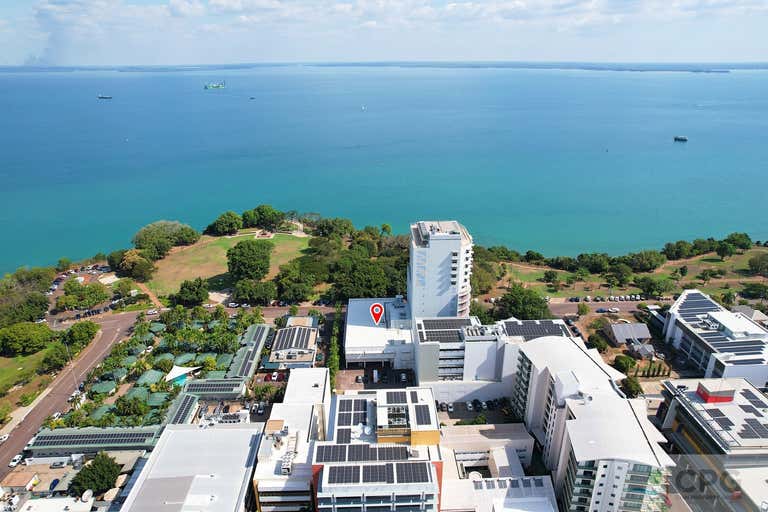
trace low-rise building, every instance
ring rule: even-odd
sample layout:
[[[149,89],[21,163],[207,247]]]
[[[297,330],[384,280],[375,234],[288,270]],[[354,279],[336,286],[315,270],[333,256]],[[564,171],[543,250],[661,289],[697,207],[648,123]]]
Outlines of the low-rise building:
[[[313,367],[317,350],[317,342],[319,331],[316,327],[298,326],[298,325],[277,330],[271,350],[269,362],[275,365],[280,369],[309,368]]]
[[[274,404],[264,430],[262,441],[257,456],[257,463],[253,477],[256,505],[261,512],[296,512],[313,509],[314,495],[312,484],[312,446],[314,442],[325,440],[327,436],[332,395],[327,368],[302,368],[292,370],[287,384],[283,402]]]
[[[620,322],[607,325],[604,330],[609,339],[615,346],[620,347],[635,343],[645,344],[651,340],[651,335],[647,325],[644,323],[631,323]]]
[[[768,459],[768,400],[763,393],[748,381],[741,378],[727,379],[676,379],[663,382],[664,401],[656,412],[663,432],[679,453],[687,455],[686,464],[705,471],[715,468],[720,476],[728,472],[733,482],[726,489],[705,479],[699,481],[707,487],[707,501],[717,510],[764,510],[764,506],[768,501],[768,487],[765,482]]]
[[[26,448],[33,458],[56,457],[65,457],[75,454],[93,454],[103,451],[116,450],[152,450],[156,444],[162,430],[162,425],[140,427],[121,427],[99,428],[94,427],[78,428],[41,429]]]
[[[663,331],[666,342],[675,348],[679,357],[683,358],[706,378],[745,378],[759,388],[768,387],[768,330],[741,313],[729,311],[705,294],[697,290],[685,290],[667,312]]]
[[[348,367],[364,367],[370,365],[377,365],[384,368],[403,369],[412,369],[414,365],[414,358],[409,310],[405,301],[401,297],[391,298],[350,299],[347,306],[344,340],[345,361]],[[383,312],[378,323],[374,321],[370,311],[372,304],[382,304]]]
[[[168,425],[138,477],[131,485],[131,490],[121,508],[122,512],[140,512],[155,511],[180,512],[190,510],[201,512],[250,512],[256,510],[251,478],[261,435],[262,424],[243,423],[239,424],[220,424],[203,428],[196,425]]]
[[[552,471],[553,480],[561,510],[580,512],[626,510],[655,510],[663,505],[666,479],[674,463],[661,447],[666,438],[648,421],[645,400],[627,400],[618,388],[618,384],[625,376],[604,363],[597,350],[586,348],[581,338],[546,337],[528,341],[520,349],[517,375],[511,404],[540,445],[545,466]]]

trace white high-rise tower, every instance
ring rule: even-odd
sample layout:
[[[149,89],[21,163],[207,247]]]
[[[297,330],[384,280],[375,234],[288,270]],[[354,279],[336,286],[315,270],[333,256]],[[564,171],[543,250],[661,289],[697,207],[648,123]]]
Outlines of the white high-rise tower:
[[[408,273],[408,300],[412,318],[423,317],[452,317],[469,315],[471,296],[470,278],[472,270],[472,239],[465,227],[456,221],[420,221],[411,225],[410,257]]]

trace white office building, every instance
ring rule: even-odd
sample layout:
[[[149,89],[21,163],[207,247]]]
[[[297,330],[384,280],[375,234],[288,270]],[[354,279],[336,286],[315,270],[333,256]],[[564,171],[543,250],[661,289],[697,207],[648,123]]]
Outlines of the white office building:
[[[394,298],[368,298],[350,299],[348,303],[344,340],[345,359],[347,366],[364,367],[368,365],[380,365],[385,368],[402,369],[413,369],[413,348],[411,330],[411,321],[408,306],[401,296]],[[383,314],[377,325],[370,313],[371,305],[379,303],[383,306]]]
[[[665,319],[664,336],[667,343],[675,347],[679,355],[700,371],[705,378],[745,378],[758,388],[768,388],[768,330],[748,316],[740,312],[730,312],[705,294],[697,290],[685,290],[670,308]]]
[[[580,512],[614,512],[626,510],[650,511],[659,509],[665,500],[665,483],[673,461],[661,448],[666,438],[648,421],[645,400],[627,400],[617,385],[625,376],[603,362],[596,350],[586,348],[581,338],[545,337],[526,342],[520,349],[519,363],[512,401],[513,407],[541,447],[545,466],[551,471],[561,510]]]
[[[566,336],[570,335],[564,322],[557,320],[542,320],[520,321],[513,318],[490,325],[482,325],[478,319],[472,316],[447,318],[418,318],[414,320],[412,337],[414,341],[416,378],[419,385],[431,387],[437,399],[442,402],[452,402],[473,399],[488,400],[508,396],[514,382],[519,348],[525,341],[544,336]]]
[[[470,278],[472,270],[472,239],[465,227],[455,221],[420,221],[411,225],[410,257],[408,272],[408,300],[412,318],[421,317],[465,317],[469,315],[471,296]]]

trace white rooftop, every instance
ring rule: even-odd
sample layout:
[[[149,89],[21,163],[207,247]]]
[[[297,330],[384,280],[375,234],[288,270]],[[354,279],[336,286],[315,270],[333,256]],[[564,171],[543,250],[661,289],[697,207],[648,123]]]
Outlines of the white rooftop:
[[[344,345],[346,352],[355,351],[368,351],[379,354],[389,345],[395,343],[403,343],[410,344],[412,336],[410,327],[409,309],[403,299],[391,298],[363,298],[361,299],[350,299],[348,303]],[[370,306],[375,303],[379,303],[384,306],[385,312],[378,325],[374,321],[370,313]]]
[[[441,510],[447,512],[453,511],[498,512],[557,512],[558,508],[551,480],[547,475],[540,477],[492,478],[477,480],[466,479],[445,481],[442,488],[441,505]]]
[[[251,469],[254,465],[261,431],[263,424],[244,423],[240,424],[222,424],[201,429],[198,425],[168,425],[162,435],[138,478],[121,510],[125,512],[239,512],[244,510],[244,500],[250,481]]]
[[[644,399],[628,400],[615,395],[602,394],[593,396],[588,400],[579,400],[569,399],[568,404],[576,418],[566,421],[566,428],[570,438],[575,457],[578,462],[600,460],[624,460],[648,465],[657,468],[674,466],[674,462],[662,449],[660,443],[666,442],[665,437],[647,420],[647,411]]]
[[[85,502],[78,498],[66,497],[57,497],[59,498],[31,499],[23,503],[17,510],[17,512],[59,512],[63,511],[72,512],[89,512],[93,505],[95,499],[91,498]]]
[[[326,386],[328,375],[328,368],[296,368],[291,370],[284,396],[283,403],[300,403],[298,402],[313,403],[322,402],[324,398],[329,392]]]
[[[734,337],[757,336],[765,335],[766,331],[760,327],[751,320],[741,313],[735,313],[727,311],[709,312],[709,316],[715,320]]]
[[[677,379],[664,382],[665,387],[671,392],[675,394],[677,399],[685,405],[691,415],[697,419],[715,440],[726,446],[730,450],[739,449],[768,451],[768,434],[764,431],[756,432],[747,422],[768,425],[768,398],[748,381],[741,378],[727,378],[725,379]],[[732,401],[708,403],[697,393],[699,383],[703,384],[708,391],[722,393],[734,392]]]
[[[751,467],[732,468],[727,470],[731,477],[738,485],[742,492],[756,505],[760,506],[764,503],[768,502],[768,481],[766,478],[766,468],[763,466]]]
[[[472,243],[472,238],[464,226],[457,221],[453,220],[445,220],[441,221],[419,221],[411,225],[411,229],[412,239],[415,244],[423,246],[427,244],[430,239],[459,239],[466,243]]]

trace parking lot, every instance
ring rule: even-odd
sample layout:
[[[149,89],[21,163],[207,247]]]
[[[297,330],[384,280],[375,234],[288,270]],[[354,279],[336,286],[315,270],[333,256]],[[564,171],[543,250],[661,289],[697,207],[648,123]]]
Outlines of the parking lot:
[[[364,369],[353,369],[339,370],[336,376],[336,388],[340,390],[386,389],[389,388],[400,388],[414,385],[414,376],[412,370],[400,370],[386,369],[379,367],[369,367]],[[374,368],[378,374],[378,382],[374,382],[374,377],[373,372]]]
[[[438,412],[439,423],[451,426],[462,420],[469,421],[475,420],[481,413],[486,419],[485,423],[504,423],[509,422],[508,411],[506,406],[498,403],[486,402],[487,409],[483,409],[481,404],[478,408],[478,401],[471,405],[471,411],[466,402],[452,402],[453,410],[444,411],[441,403]]]

